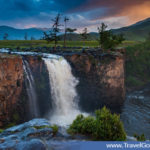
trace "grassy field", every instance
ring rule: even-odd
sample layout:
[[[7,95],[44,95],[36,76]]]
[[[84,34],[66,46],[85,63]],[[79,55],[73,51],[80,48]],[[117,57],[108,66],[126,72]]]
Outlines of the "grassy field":
[[[28,41],[22,40],[0,40],[0,48],[13,48],[11,49],[19,47],[20,48],[41,47],[53,47],[54,45],[54,43],[47,43],[47,41],[41,40],[26,40]],[[86,42],[80,41],[67,41],[66,44],[69,47],[95,47],[99,46],[99,45],[98,41],[84,41]],[[118,46],[120,47],[124,47],[137,44],[138,43],[140,42],[134,41],[125,41],[120,45]],[[58,46],[63,46],[63,41],[59,41],[58,44]]]
[[[54,45],[54,43],[53,42],[49,43],[46,42],[48,41],[42,40],[26,40],[28,41],[22,40],[6,40],[8,41],[1,40],[0,43],[0,48],[15,48],[19,47],[22,48],[37,47],[53,47]],[[98,46],[98,42],[96,41],[85,41],[87,42],[79,41],[67,41],[66,44],[67,46],[72,47],[76,47],[81,46],[81,47],[83,46],[96,47]],[[58,46],[63,46],[63,41],[59,41],[57,45]]]

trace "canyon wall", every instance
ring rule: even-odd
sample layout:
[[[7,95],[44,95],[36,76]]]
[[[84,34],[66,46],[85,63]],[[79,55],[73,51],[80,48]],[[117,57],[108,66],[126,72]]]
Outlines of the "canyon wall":
[[[120,112],[120,111],[125,99],[125,86],[124,82],[125,78],[124,67],[124,54],[119,53],[107,54],[103,55],[98,53],[89,53],[69,54],[65,54],[64,57],[70,62],[74,76],[78,78],[80,82],[77,87],[77,91],[80,98],[79,105],[82,110],[89,112],[91,112],[104,106],[105,105],[115,112]],[[24,81],[25,77],[23,67],[22,59],[26,59],[28,62],[33,74],[35,81],[36,91],[38,99],[38,104],[40,108],[40,117],[44,117],[49,111],[52,107],[51,101],[51,96],[47,69],[41,57],[29,56],[23,56],[0,54],[0,127],[11,122],[15,121],[18,117],[22,117],[22,121],[26,120],[26,116],[28,113],[28,99],[25,87]]]
[[[37,96],[37,98],[39,109],[39,117],[41,117],[41,118],[46,116],[51,108],[52,108],[51,97],[49,82],[49,77],[47,69],[45,64],[43,60],[42,61],[42,57],[24,56],[24,60],[25,58],[29,64],[30,67],[32,71],[33,77],[34,75],[35,84],[35,88]]]
[[[19,101],[23,86],[23,69],[22,58],[18,56],[2,54],[0,54],[0,127],[9,122],[12,121],[13,117],[17,108],[17,105]],[[14,117],[18,117],[16,116],[18,115],[14,116]]]
[[[81,107],[84,111],[89,111],[93,112],[96,109],[98,109],[104,106],[104,105],[111,109],[114,112],[121,112],[121,108],[124,103],[125,97],[125,81],[124,60],[124,54],[117,52],[119,53],[101,55],[97,54],[96,55],[89,53],[75,54],[70,57],[71,56],[65,56],[72,65],[73,71],[75,75],[75,76],[79,78],[80,82],[77,88],[81,101],[79,102]]]

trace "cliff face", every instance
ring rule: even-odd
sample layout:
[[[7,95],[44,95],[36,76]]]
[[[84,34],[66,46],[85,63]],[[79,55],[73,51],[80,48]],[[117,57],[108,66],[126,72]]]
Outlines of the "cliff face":
[[[52,107],[51,100],[52,102],[51,97],[49,82],[49,77],[47,69],[45,64],[41,57],[25,56],[24,59],[26,59],[29,64],[30,67],[33,75],[34,77],[35,84],[35,88],[37,96],[37,98],[40,114],[39,114],[40,116],[38,117],[45,117],[51,108]]]
[[[81,109],[88,112],[93,111],[102,107],[105,105],[113,111],[116,112],[120,112],[121,106],[123,105],[125,97],[125,90],[124,79],[125,81],[124,72],[124,57],[120,53],[116,55],[106,55],[102,56],[98,54],[79,53],[81,54],[78,54],[65,55],[65,58],[69,61],[72,66],[73,73],[80,81],[77,87],[77,91],[80,98],[79,105]],[[24,121],[26,118],[25,114],[28,114],[28,99],[24,83],[25,79],[22,60],[22,57],[13,55],[0,54],[0,127],[13,121],[18,119],[18,113]],[[34,77],[36,90],[40,112],[40,117],[44,117],[49,111],[52,107],[48,72],[43,60],[39,57],[28,56],[24,56],[23,59],[26,59],[32,71]]]
[[[8,55],[0,54],[0,126],[2,126],[6,123],[7,123],[12,120],[12,115],[16,109],[17,108],[17,104],[22,91],[23,83],[23,70],[22,61],[21,57],[16,56],[12,55]]]
[[[71,56],[65,56],[72,65],[73,71],[76,77],[78,77],[80,81],[78,86],[77,89],[80,96],[80,103],[79,101],[81,108],[85,111],[92,111],[96,109],[98,109],[104,106],[105,105],[109,108],[114,112],[120,112],[125,99],[125,87],[124,66],[124,56],[120,53],[111,55],[95,56],[90,54],[85,53],[77,55],[77,54]]]

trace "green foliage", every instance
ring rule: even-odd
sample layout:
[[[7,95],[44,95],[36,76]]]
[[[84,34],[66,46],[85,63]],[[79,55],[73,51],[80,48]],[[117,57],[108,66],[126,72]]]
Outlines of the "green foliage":
[[[36,48],[36,51],[39,52],[38,47],[52,47],[54,46],[54,42],[49,43],[45,40],[0,40],[0,48],[11,48],[15,50],[17,47],[24,48]],[[71,39],[75,41],[66,41],[67,46],[70,47],[75,47],[73,46],[82,47],[83,45],[83,41],[74,40],[74,38],[72,37],[69,38],[69,36],[73,36],[68,34],[67,36],[68,38],[66,39],[68,39],[72,38]],[[97,41],[91,40],[93,41],[84,41],[85,46],[88,47],[98,47],[99,45],[98,41]],[[132,46],[137,44],[140,42],[132,41],[124,41],[123,43],[119,45],[119,47],[123,47]],[[58,45],[62,47],[64,46],[64,41],[58,41]],[[88,38],[89,40],[89,37]]]
[[[150,44],[149,42],[146,42],[142,43],[127,47],[126,50],[126,81],[126,85],[129,87],[140,87],[149,82],[150,80],[149,78],[150,74],[150,67],[149,69],[150,63],[150,58],[149,60],[150,52]]]
[[[94,140],[109,141],[122,141],[126,140],[126,134],[124,130],[124,128],[119,116],[115,114],[111,114],[111,112],[105,107],[100,110],[97,110],[95,113],[96,117],[90,117],[92,116],[86,117],[85,117],[82,115],[77,116],[77,117],[70,126],[68,130],[68,133],[73,134],[80,134],[87,135],[94,139]]]
[[[0,133],[1,133],[5,130],[2,129],[0,129]]]
[[[138,141],[146,141],[145,135],[144,134],[140,135],[135,134],[134,136],[137,140]]]
[[[54,41],[49,43],[45,40],[7,40],[3,41],[5,40],[0,40],[0,48],[9,48],[16,49],[17,47],[24,48],[31,48],[29,47],[37,48],[37,52],[38,50],[37,46],[38,47],[53,47],[54,45]],[[81,47],[83,46],[83,42],[81,41],[66,41],[67,46],[72,47],[77,46]],[[98,42],[96,41],[85,41],[84,44],[85,42],[85,46],[96,47],[98,46]],[[58,41],[58,45],[63,47],[64,45],[64,41]],[[70,36],[69,33],[68,36]]]
[[[54,125],[50,127],[53,129],[53,135],[56,135],[58,131],[58,126],[57,125]]]
[[[53,135],[56,135],[58,131],[58,126],[56,125],[51,125],[53,126],[47,125],[43,125],[45,126],[34,126],[35,129],[39,129],[50,128],[53,130]]]
[[[124,41],[123,35],[122,34],[116,35],[118,34],[114,35],[110,30],[106,30],[107,28],[107,24],[106,26],[103,22],[100,27],[98,27],[99,36],[99,40],[98,40],[100,45],[102,49],[106,50],[109,49],[113,49]]]
[[[44,126],[34,126],[35,129],[40,129],[47,128],[51,128],[51,126],[46,125]]]
[[[94,117],[89,116],[85,118],[83,115],[78,115],[77,117],[73,122],[68,130],[68,133],[73,134],[77,134],[81,133],[79,134],[91,135],[93,132],[93,127],[95,119]]]
[[[14,122],[10,123],[5,127],[5,129],[10,128],[16,125],[16,123]]]

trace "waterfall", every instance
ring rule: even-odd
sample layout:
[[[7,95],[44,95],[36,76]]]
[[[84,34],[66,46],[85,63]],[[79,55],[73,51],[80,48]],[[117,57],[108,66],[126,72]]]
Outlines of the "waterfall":
[[[75,119],[77,115],[81,113],[79,110],[78,105],[78,97],[76,89],[76,87],[79,81],[72,75],[71,68],[69,64],[64,58],[60,57],[60,59],[44,59],[46,65],[49,73],[49,78],[51,89],[51,93],[53,101],[53,110],[50,115],[50,122],[56,124],[63,126],[65,126],[71,124],[74,119]]]
[[[37,102],[37,97],[35,89],[35,83],[34,78],[32,74],[32,72],[29,65],[27,61],[23,59],[23,66],[26,77],[25,80],[25,84],[27,92],[27,93],[29,100],[29,108],[30,114],[29,112],[30,118],[37,118],[39,115],[38,107]]]

